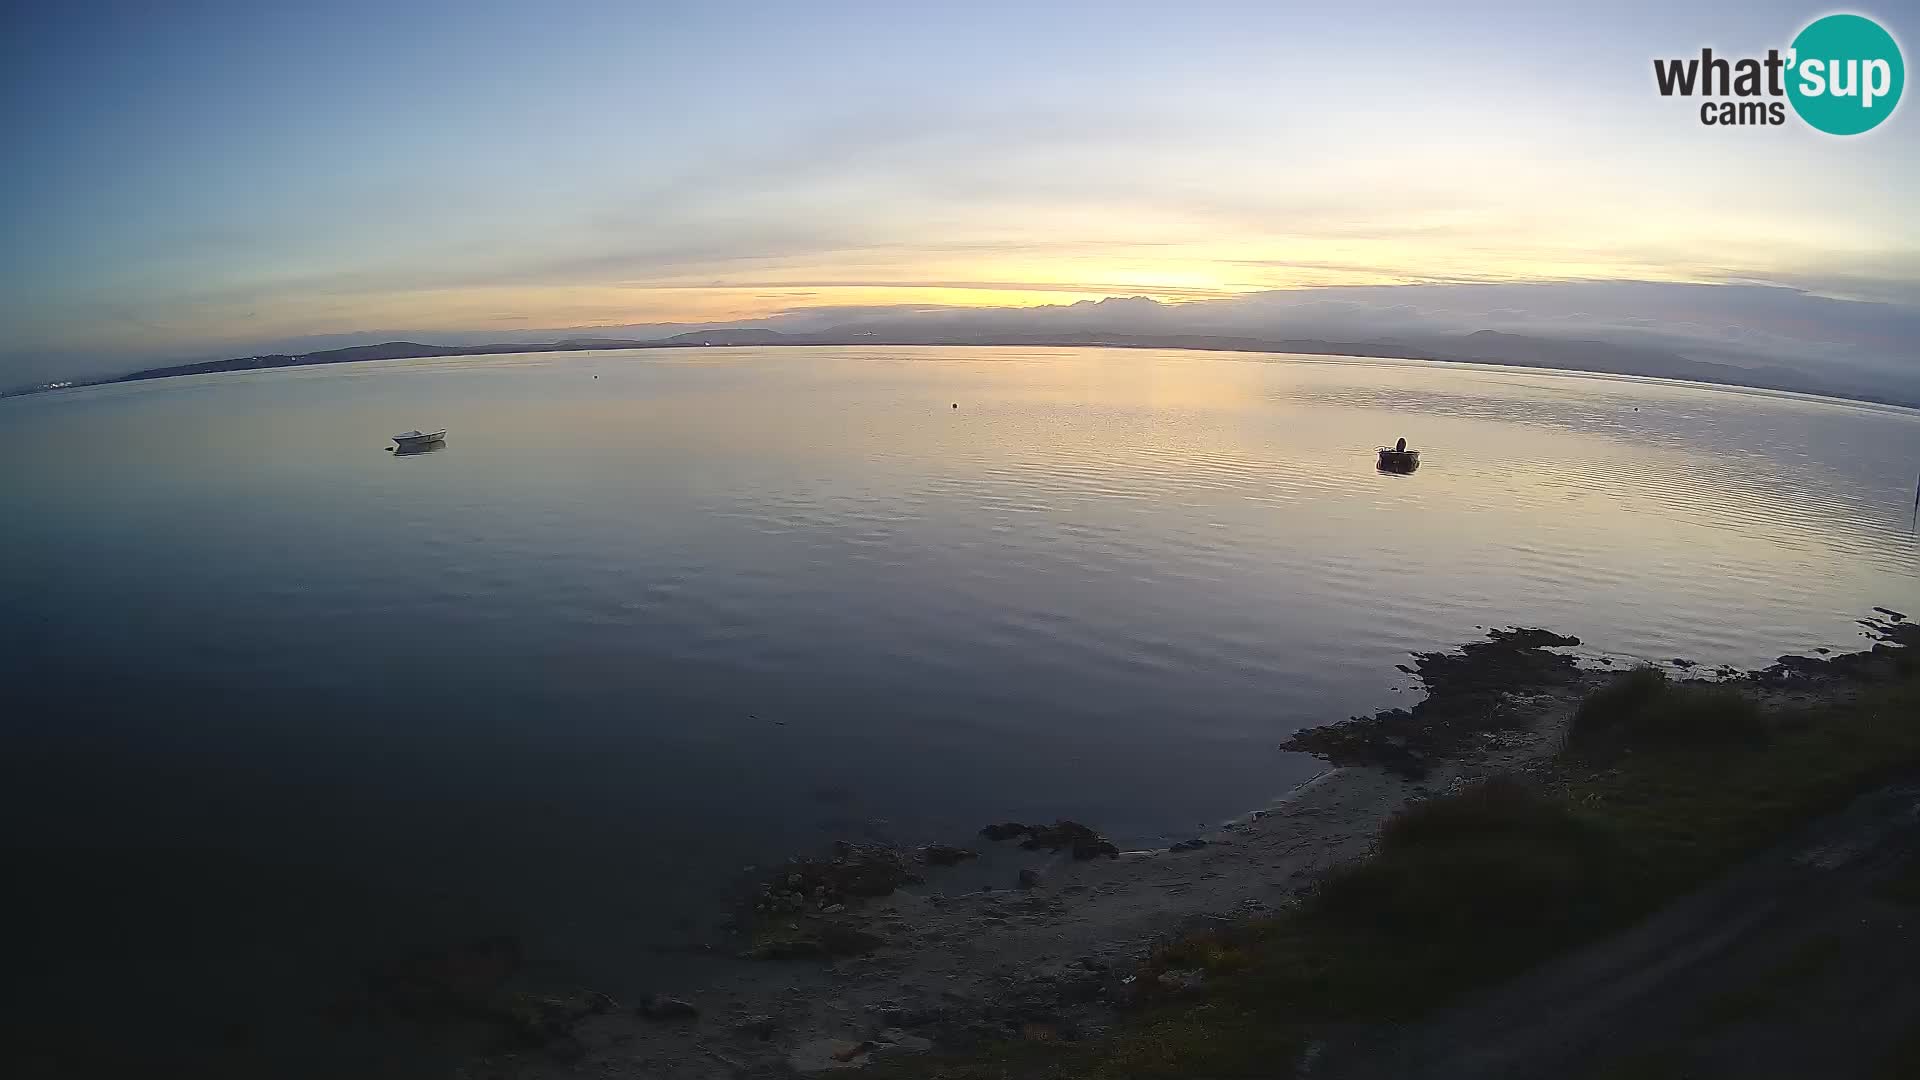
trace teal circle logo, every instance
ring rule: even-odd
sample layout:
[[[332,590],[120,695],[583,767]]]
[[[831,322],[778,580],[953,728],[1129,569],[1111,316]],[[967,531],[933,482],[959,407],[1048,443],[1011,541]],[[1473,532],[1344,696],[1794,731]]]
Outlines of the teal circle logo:
[[[1818,19],[1801,30],[1792,43],[1787,95],[1796,113],[1812,127],[1832,135],[1856,135],[1867,131],[1882,123],[1898,104],[1904,85],[1904,63],[1899,47],[1891,35],[1872,19],[1852,14],[1833,14]]]

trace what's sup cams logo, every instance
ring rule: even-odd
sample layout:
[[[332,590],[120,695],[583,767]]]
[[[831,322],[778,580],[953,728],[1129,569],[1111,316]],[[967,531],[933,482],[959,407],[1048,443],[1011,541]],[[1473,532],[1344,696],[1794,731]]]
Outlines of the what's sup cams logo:
[[[1783,125],[1789,109],[1813,128],[1832,135],[1858,135],[1879,126],[1896,109],[1904,87],[1904,61],[1898,44],[1889,32],[1868,17],[1852,14],[1833,14],[1815,20],[1800,31],[1786,50],[1769,49],[1764,58],[1732,58],[1716,56],[1711,48],[1703,48],[1698,57],[1653,60],[1655,83],[1662,97],[1703,97],[1698,109],[1699,122],[1708,126]]]

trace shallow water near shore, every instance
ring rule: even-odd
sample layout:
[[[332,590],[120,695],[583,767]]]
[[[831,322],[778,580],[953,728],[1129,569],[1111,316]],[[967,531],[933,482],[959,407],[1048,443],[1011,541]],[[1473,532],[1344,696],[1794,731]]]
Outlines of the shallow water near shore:
[[[699,977],[700,942],[743,868],[838,839],[963,840],[987,820],[1077,818],[1132,846],[1163,842],[1263,803],[1321,768],[1276,748],[1293,730],[1404,702],[1406,653],[1473,640],[1484,625],[1546,625],[1617,657],[1755,666],[1784,651],[1855,647],[1857,617],[1882,604],[1920,615],[1920,552],[1909,529],[1920,416],[1900,410],[1722,388],[1414,362],[1116,350],[822,348],[642,351],[390,362],[155,381],[0,401],[0,677],[6,680],[6,841],[33,910],[16,1021],[111,994],[143,1005],[131,1022],[151,1060],[216,1060],[208,1071],[361,1072],[391,1048],[338,1035],[323,1009],[362,969],[412,945],[509,932],[525,944],[531,981],[582,982],[622,995]],[[1377,473],[1372,448],[1403,435],[1424,454],[1416,474]],[[390,432],[447,427],[445,447],[399,458],[383,450]]]

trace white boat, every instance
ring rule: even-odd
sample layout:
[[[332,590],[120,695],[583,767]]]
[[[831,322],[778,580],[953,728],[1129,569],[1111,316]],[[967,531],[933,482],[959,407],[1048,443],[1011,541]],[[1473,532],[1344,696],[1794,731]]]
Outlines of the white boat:
[[[391,437],[399,450],[423,449],[433,443],[443,441],[446,435],[446,428],[430,432],[414,430],[397,434]]]

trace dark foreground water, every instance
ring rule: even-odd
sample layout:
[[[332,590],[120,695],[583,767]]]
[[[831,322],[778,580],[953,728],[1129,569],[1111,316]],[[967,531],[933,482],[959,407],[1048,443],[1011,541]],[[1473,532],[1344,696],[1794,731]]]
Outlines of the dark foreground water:
[[[1166,839],[1264,802],[1318,767],[1274,748],[1292,730],[1400,702],[1404,653],[1466,641],[1488,624],[1545,624],[1618,656],[1755,665],[1783,651],[1856,644],[1853,621],[1875,604],[1920,608],[1920,554],[1907,527],[1920,451],[1920,417],[1900,410],[1645,381],[1397,362],[1105,350],[741,348],[395,362],[161,381],[0,401],[0,671],[6,858],[16,934],[6,967],[8,1022],[37,1030],[10,1052],[99,1054],[202,1075],[373,1075],[396,1051],[330,1025],[322,1007],[364,968],[409,946],[498,931],[521,936],[535,981],[579,981],[620,993],[697,977],[669,947],[701,936],[741,867],[844,837],[961,840],[987,820],[1076,817],[1132,844]],[[1402,434],[1427,454],[1417,475],[1377,474],[1371,448]],[[394,430],[450,427],[443,451],[397,458],[382,448]]]

